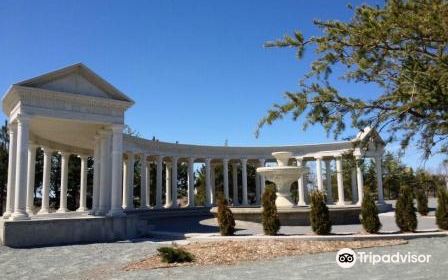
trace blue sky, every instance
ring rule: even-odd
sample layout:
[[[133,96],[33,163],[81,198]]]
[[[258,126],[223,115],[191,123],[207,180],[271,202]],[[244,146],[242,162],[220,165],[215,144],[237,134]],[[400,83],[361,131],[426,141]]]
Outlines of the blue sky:
[[[229,145],[274,145],[325,142],[332,141],[319,125],[302,132],[300,123],[284,120],[263,129],[259,139],[255,139],[254,132],[257,123],[273,102],[282,102],[284,90],[297,90],[297,81],[306,72],[313,57],[313,52],[307,52],[304,60],[296,61],[293,50],[263,48],[263,43],[299,29],[308,37],[319,32],[312,24],[313,19],[348,19],[352,13],[345,6],[350,3],[356,6],[367,1],[254,1],[182,1],[178,0],[136,1],[34,1],[4,0],[0,3],[0,88],[5,92],[10,84],[81,61],[137,102],[126,114],[126,123],[147,138],[157,137],[162,141],[202,144],[222,145],[227,138]],[[374,87],[340,84],[340,88],[348,94],[355,95],[373,96],[378,93]],[[409,151],[403,160],[414,167],[423,165],[416,151]],[[442,157],[435,157],[426,162],[426,167],[436,168]],[[354,131],[348,130],[345,136],[354,135]]]

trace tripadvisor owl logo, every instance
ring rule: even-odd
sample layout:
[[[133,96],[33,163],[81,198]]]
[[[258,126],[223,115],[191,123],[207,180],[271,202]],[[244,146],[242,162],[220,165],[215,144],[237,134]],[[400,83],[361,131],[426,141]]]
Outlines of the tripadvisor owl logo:
[[[342,268],[351,268],[356,262],[356,254],[352,249],[348,248],[344,248],[340,250],[339,250],[336,255],[336,263]]]

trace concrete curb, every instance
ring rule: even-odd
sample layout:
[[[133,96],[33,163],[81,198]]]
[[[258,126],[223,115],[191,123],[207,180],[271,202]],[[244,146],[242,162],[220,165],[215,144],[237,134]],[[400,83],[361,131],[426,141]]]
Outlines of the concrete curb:
[[[190,241],[209,241],[232,240],[238,241],[239,240],[263,240],[272,239],[276,240],[289,239],[313,241],[349,241],[372,240],[379,240],[402,239],[409,240],[419,238],[444,237],[448,237],[448,231],[427,232],[409,233],[400,233],[368,234],[358,234],[336,235],[327,235],[323,236],[313,235],[281,235],[275,236],[257,235],[235,236],[221,236],[216,233],[205,234],[203,233],[188,233],[186,234],[174,232],[165,232],[151,231],[148,235],[160,239],[174,239],[181,240],[186,239]]]

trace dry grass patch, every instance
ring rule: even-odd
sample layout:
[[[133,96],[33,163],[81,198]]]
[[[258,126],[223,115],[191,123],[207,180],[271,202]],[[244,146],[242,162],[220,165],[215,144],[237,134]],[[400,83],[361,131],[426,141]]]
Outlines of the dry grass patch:
[[[152,269],[182,266],[201,265],[230,265],[246,261],[252,261],[272,259],[277,257],[309,254],[336,251],[342,248],[350,248],[355,249],[373,247],[391,246],[396,245],[406,244],[408,241],[400,240],[376,240],[354,241],[316,241],[294,240],[250,240],[236,241],[233,240],[229,241],[195,242],[179,247],[193,254],[195,258],[194,262],[190,263],[172,263],[170,264],[162,262],[160,256],[156,255],[147,258],[127,265],[123,270]]]

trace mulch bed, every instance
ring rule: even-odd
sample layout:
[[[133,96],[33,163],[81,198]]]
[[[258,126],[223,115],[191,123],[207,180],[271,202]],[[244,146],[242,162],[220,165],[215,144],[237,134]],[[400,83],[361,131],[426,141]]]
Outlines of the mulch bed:
[[[337,251],[343,248],[350,248],[355,249],[373,247],[377,247],[399,245],[408,243],[404,240],[375,240],[353,241],[317,241],[295,240],[280,240],[247,240],[237,241],[231,240],[227,241],[193,242],[187,245],[179,246],[175,244],[173,245],[184,249],[193,254],[195,258],[194,262],[188,263],[174,263],[170,264],[162,262],[158,255],[154,255],[139,261],[131,263],[123,268],[126,271],[142,269],[154,269],[198,265],[231,265],[243,262],[272,259],[277,257],[286,256],[292,256],[325,252]]]

